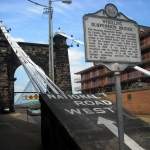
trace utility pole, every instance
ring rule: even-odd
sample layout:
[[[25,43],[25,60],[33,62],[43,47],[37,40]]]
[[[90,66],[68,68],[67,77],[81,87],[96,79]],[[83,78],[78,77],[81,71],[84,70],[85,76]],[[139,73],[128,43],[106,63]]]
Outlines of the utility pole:
[[[49,76],[54,83],[54,65],[53,50],[53,26],[52,22],[53,8],[51,6],[52,2],[53,1],[49,0],[48,10],[49,14]]]
[[[54,64],[53,49],[53,24],[52,19],[53,13],[53,9],[51,5],[52,5],[52,2],[61,1],[59,0],[49,0],[49,4],[48,8],[49,14],[49,76],[54,83]],[[72,0],[60,0],[64,3],[71,4]]]
[[[61,1],[63,2],[61,3],[65,3],[70,4],[72,3],[72,0],[49,0],[48,2],[48,6],[43,5],[35,2],[31,0],[27,0],[37,5],[39,5],[46,8],[47,9],[49,10],[45,13],[47,13],[48,11],[49,17],[49,39],[48,37],[49,41],[49,77],[54,83],[54,65],[53,50],[53,26],[52,19],[53,13],[53,9],[51,5],[52,5],[52,2]]]

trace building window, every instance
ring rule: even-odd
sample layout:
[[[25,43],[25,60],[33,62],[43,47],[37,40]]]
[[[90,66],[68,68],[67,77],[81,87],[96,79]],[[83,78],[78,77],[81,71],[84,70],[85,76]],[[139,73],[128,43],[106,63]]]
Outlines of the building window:
[[[109,72],[111,71],[107,68],[105,68],[105,71],[106,73]]]
[[[94,87],[95,85],[95,81],[91,81],[91,87]]]
[[[90,72],[90,76],[91,78],[93,74],[91,73],[93,72]]]
[[[82,75],[81,78],[81,80],[84,80],[85,79],[85,75]]]
[[[97,79],[96,78],[95,83],[96,86],[99,85],[99,79]]]

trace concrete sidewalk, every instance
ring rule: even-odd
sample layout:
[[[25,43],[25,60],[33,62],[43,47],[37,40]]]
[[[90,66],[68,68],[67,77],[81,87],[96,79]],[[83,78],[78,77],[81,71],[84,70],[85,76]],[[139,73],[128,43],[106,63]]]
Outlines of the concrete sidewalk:
[[[41,137],[41,130],[39,125],[38,127],[38,124],[27,122],[23,120],[17,118],[17,116],[20,114],[18,113],[14,113],[10,114],[0,114],[0,150],[45,150],[42,148]]]

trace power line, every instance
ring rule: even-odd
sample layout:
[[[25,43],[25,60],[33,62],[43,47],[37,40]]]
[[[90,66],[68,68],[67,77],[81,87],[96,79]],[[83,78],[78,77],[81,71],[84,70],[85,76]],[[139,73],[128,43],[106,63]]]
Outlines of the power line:
[[[37,3],[31,0],[28,0],[28,1],[40,6],[47,7],[48,7],[48,6]]]

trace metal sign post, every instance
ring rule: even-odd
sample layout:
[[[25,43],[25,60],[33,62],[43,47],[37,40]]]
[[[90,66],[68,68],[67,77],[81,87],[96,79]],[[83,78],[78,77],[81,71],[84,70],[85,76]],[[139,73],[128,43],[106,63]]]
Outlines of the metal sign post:
[[[134,21],[130,19],[120,12],[118,12],[118,10],[116,6],[110,3],[105,6],[105,9],[100,10],[95,13],[89,14],[84,15],[83,18],[84,38],[85,48],[85,60],[88,62],[94,62],[94,65],[101,65],[106,67],[112,71],[114,72],[115,82],[116,95],[116,99],[118,123],[118,132],[119,146],[119,150],[124,150],[124,129],[122,107],[121,89],[120,80],[120,72],[122,71],[129,66],[133,66],[141,63],[141,54],[140,45],[138,24]]]
[[[124,150],[124,132],[123,119],[122,104],[121,90],[120,81],[120,72],[114,72],[115,82],[116,98],[117,113],[118,121],[118,129],[119,145],[119,150]]]

